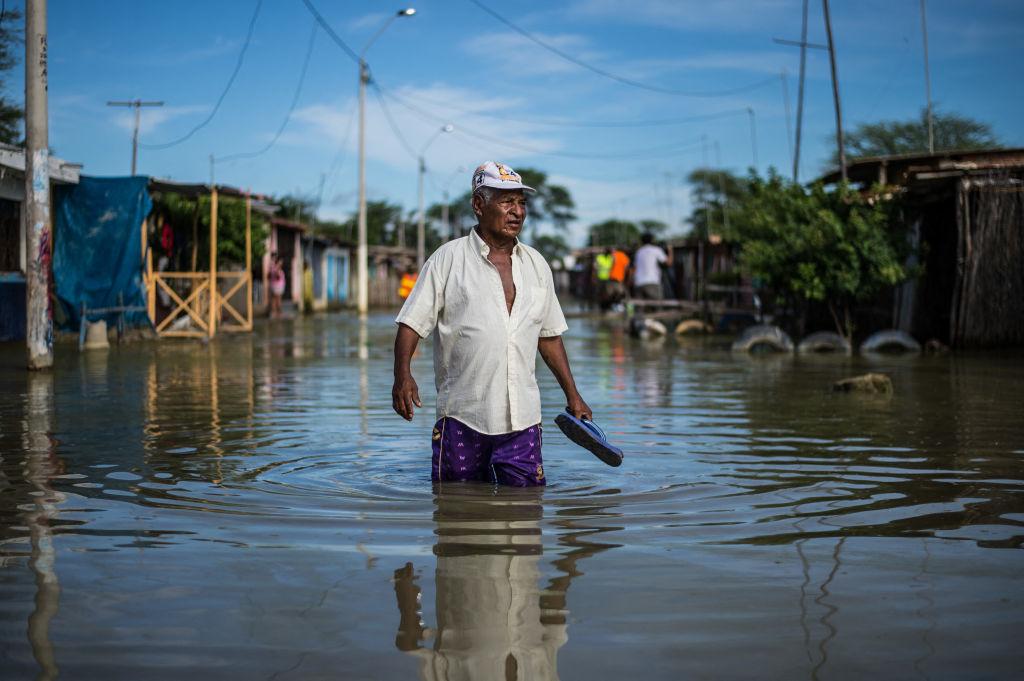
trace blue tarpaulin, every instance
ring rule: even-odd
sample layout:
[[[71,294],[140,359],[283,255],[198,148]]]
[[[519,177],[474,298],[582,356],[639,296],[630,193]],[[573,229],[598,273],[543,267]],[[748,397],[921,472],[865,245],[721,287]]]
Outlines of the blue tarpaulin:
[[[55,186],[54,246],[53,267],[56,292],[68,319],[67,327],[77,329],[83,300],[88,308],[117,307],[119,293],[125,306],[145,306],[145,298],[142,279],[141,225],[153,206],[147,190],[148,177],[101,178],[81,176],[78,185]],[[149,323],[144,311],[125,314],[126,322],[131,325],[144,325]],[[108,324],[114,320],[114,315],[109,315]]]

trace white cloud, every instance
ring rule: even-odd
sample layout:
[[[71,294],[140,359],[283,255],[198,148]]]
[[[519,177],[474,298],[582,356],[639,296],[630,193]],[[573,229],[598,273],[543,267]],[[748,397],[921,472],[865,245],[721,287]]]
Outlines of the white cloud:
[[[482,98],[474,91],[442,85],[423,87],[403,87],[395,90],[396,97],[413,104],[417,110],[410,110],[399,101],[385,97],[385,103],[396,128],[416,155],[430,142],[426,158],[428,168],[444,176],[458,166],[476,165],[482,157],[510,160],[533,154],[557,150],[561,144],[531,124],[489,117],[490,112],[506,116],[518,106],[517,100],[510,98]],[[336,152],[343,143],[347,153],[355,153],[357,142],[356,129],[345,139],[357,103],[350,99],[337,104],[316,104],[296,111],[293,118],[301,125],[281,139],[293,145],[322,149],[325,143]],[[403,170],[415,167],[415,160],[396,135],[376,96],[367,94],[366,148],[367,158]],[[450,121],[455,124],[455,132],[434,137],[440,127]],[[440,108],[431,102],[443,102],[447,108]],[[457,111],[453,119],[445,115]]]
[[[506,32],[480,35],[465,42],[462,47],[477,59],[482,68],[517,75],[546,75],[580,71],[580,67],[555,54],[517,33]],[[603,54],[589,47],[589,40],[583,36],[568,34],[552,34],[534,33],[539,39],[557,49],[585,62],[600,62]]]
[[[568,15],[586,18],[610,19],[617,21],[683,30],[697,30],[714,29],[732,31],[756,29],[762,31],[769,27],[793,25],[794,21],[799,22],[800,4],[798,0],[636,0],[624,3],[620,0],[578,0],[568,11]]]

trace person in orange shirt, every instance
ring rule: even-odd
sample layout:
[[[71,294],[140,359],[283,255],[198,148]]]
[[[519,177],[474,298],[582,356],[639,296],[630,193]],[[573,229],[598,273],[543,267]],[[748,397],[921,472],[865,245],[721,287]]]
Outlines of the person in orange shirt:
[[[404,272],[401,278],[398,291],[398,295],[403,301],[408,298],[418,278],[418,273],[414,270],[410,268]]]
[[[625,296],[626,291],[625,286],[625,282],[630,261],[630,258],[622,250],[615,248],[613,252],[613,262],[609,276],[608,291],[608,304],[615,305],[621,302]]]

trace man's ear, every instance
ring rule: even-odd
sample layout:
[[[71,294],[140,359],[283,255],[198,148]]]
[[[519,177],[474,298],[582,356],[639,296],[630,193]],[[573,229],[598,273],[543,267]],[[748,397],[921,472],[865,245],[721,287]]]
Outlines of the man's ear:
[[[471,198],[471,206],[476,216],[479,217],[482,215],[482,206],[481,208],[482,197],[478,194],[474,194]]]

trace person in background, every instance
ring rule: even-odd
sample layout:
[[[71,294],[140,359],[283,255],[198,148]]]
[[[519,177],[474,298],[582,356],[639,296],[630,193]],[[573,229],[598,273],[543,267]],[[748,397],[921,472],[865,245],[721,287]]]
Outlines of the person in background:
[[[658,300],[662,298],[662,280],[661,265],[671,265],[671,257],[660,247],[653,244],[653,235],[646,231],[641,238],[642,244],[634,256],[633,286],[634,296],[640,299]]]
[[[609,277],[609,301],[612,308],[620,306],[626,294],[626,281],[630,260],[629,256],[619,248],[613,249],[613,262]]]
[[[400,282],[398,290],[398,295],[402,301],[406,300],[414,287],[418,277],[418,274],[412,266],[408,266],[403,273]]]
[[[594,271],[596,294],[601,311],[607,311],[611,306],[611,292],[609,286],[611,281],[610,277],[614,261],[613,249],[610,247],[606,247],[603,252],[597,254],[594,259]]]
[[[270,318],[276,318],[281,316],[282,299],[286,286],[286,280],[282,260],[279,255],[275,252],[271,254],[271,266],[269,274],[270,298]]]

